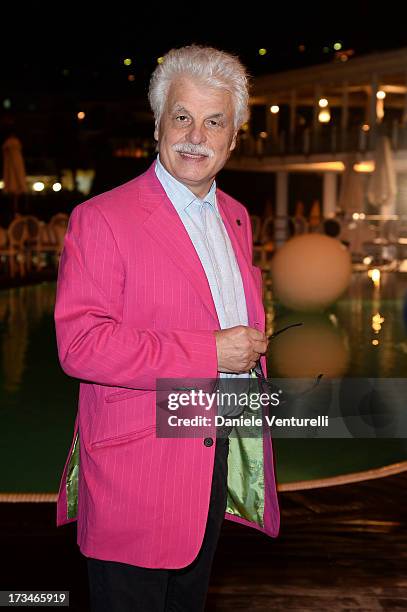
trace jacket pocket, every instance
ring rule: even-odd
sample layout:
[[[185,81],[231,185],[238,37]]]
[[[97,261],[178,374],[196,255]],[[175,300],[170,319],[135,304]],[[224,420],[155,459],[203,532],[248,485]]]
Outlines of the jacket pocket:
[[[124,444],[131,441],[143,438],[147,436],[151,433],[155,431],[156,427],[155,424],[141,429],[116,436],[111,437],[100,440],[93,442],[90,446],[91,450],[96,450],[102,448],[114,446]]]
[[[105,396],[105,402],[109,403],[131,398],[144,395],[153,392],[149,390],[129,389],[124,389],[119,391],[118,391]]]

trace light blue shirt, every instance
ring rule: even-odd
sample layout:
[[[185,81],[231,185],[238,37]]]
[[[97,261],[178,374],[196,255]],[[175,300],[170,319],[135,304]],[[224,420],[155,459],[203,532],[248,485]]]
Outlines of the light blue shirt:
[[[156,175],[177,212],[193,244],[201,262],[207,278],[217,313],[221,330],[238,325],[248,325],[246,301],[240,271],[231,242],[218,209],[216,198],[216,183],[214,179],[207,195],[202,199],[196,196],[183,184],[171,175],[161,163],[158,154],[155,169]],[[216,219],[209,219],[212,232],[208,240],[205,219],[208,223],[208,215],[216,215]],[[221,377],[247,377],[249,373],[239,374],[231,374],[221,373]]]

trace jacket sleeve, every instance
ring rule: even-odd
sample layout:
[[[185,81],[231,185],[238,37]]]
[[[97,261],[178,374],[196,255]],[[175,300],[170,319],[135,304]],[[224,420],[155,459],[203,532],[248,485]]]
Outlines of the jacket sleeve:
[[[96,205],[85,203],[76,207],[71,214],[59,266],[55,312],[55,323],[59,359],[64,372],[73,377],[99,384],[149,390],[156,389],[156,378],[217,378],[217,356],[215,335],[213,330],[176,330],[156,331],[152,329],[140,329],[122,322],[123,298],[125,279],[124,265],[111,228],[103,214]]]

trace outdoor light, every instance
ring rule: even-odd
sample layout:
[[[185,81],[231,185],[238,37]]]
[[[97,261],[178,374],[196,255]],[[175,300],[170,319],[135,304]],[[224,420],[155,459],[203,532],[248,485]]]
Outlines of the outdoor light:
[[[135,80],[135,76],[134,74],[130,74],[129,76],[128,74],[128,81],[132,82],[133,81]]]
[[[266,55],[267,51],[268,50],[264,48],[260,48],[258,52],[259,54],[259,55],[263,56]]]
[[[378,287],[380,283],[380,280],[381,274],[379,269],[372,269],[368,271],[368,275],[371,279],[373,283],[376,287]]]
[[[11,106],[11,100],[7,98],[8,99],[4,99],[3,103],[3,107],[6,109],[9,109]]]
[[[353,165],[353,169],[355,172],[364,173],[369,173],[373,172],[375,168],[375,164],[374,160],[366,160],[368,161],[364,161],[358,162]],[[365,213],[361,213],[361,215],[363,214]]]
[[[363,124],[361,129],[365,132],[369,131],[370,130],[370,126],[367,124]]]
[[[352,219],[354,220],[358,220],[360,216],[358,212],[357,214],[356,212],[352,214]]]
[[[372,341],[372,345],[376,346],[379,345],[379,340],[377,339],[373,339]]]
[[[157,59],[157,63],[160,64],[162,64],[164,60],[164,58],[162,57],[158,57]]]
[[[272,105],[270,108],[270,112],[273,114],[277,114],[279,111],[280,110],[278,105]]]
[[[383,119],[384,115],[384,98],[380,97],[382,98],[378,98],[376,102],[376,116],[378,121],[380,121]]]
[[[2,179],[0,182],[0,189],[3,189],[4,187],[4,182]]]
[[[45,186],[43,182],[39,181],[33,184],[33,190],[37,192],[40,192],[44,190]]]
[[[84,119],[86,115],[85,116],[85,112],[81,111],[77,113],[77,117],[79,120],[83,120]]]
[[[61,183],[57,182],[53,184],[52,188],[54,192],[58,192],[61,191],[62,187]]]
[[[367,256],[363,258],[363,264],[368,265],[372,262],[373,258],[371,256]]]
[[[124,59],[123,64],[126,66],[131,66],[132,62],[133,61],[129,58],[125,58],[127,59]]]
[[[267,132],[263,131],[259,133],[259,137],[264,139],[267,138],[268,135]]]
[[[378,90],[376,94],[377,99],[382,100],[384,100],[386,96],[386,92],[382,90]]]
[[[340,42],[336,42],[333,46],[334,50],[337,51],[341,50],[342,48],[342,44]]]
[[[382,324],[385,320],[378,311],[377,313],[372,316],[372,329],[373,329],[375,333],[377,333],[381,330]]]
[[[331,117],[330,113],[328,109],[324,109],[319,112],[318,119],[321,123],[327,123],[329,122]]]
[[[321,98],[318,103],[321,108],[324,108],[328,106],[328,100],[325,98]]]

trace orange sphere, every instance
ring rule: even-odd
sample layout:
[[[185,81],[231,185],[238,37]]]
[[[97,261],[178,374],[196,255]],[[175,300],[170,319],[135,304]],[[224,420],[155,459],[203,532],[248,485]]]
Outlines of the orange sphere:
[[[272,289],[273,294],[282,303],[290,309],[302,311],[315,311],[322,310],[337,300],[349,285],[352,271],[350,254],[346,247],[337,239],[318,234],[305,234],[290,239],[277,251],[271,263]]]

